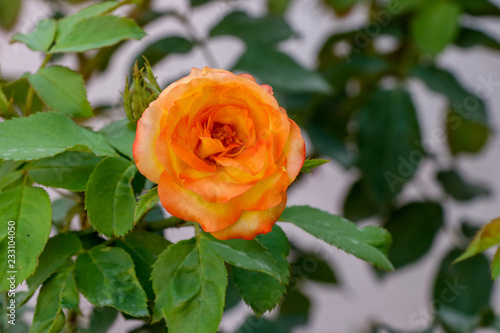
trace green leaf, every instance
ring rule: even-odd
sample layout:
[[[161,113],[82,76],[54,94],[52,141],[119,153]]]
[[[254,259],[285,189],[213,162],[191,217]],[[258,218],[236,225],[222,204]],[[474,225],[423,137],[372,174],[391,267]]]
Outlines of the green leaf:
[[[67,35],[74,30],[74,26],[83,19],[97,16],[109,11],[118,6],[120,2],[114,1],[103,1],[105,2],[95,4],[84,8],[80,10],[76,13],[72,15],[63,18],[58,21],[57,28],[57,36],[56,41],[58,42],[62,40]]]
[[[152,266],[158,257],[166,248],[171,243],[162,236],[148,232],[134,232],[116,241],[116,245],[128,252],[134,262],[138,279],[146,293],[149,299],[154,299],[154,295],[152,287],[151,276]]]
[[[471,184],[465,181],[459,173],[453,169],[447,170],[439,171],[437,175],[437,179],[442,186],[446,193],[448,194],[456,200],[461,201],[467,201],[475,198],[479,196],[488,196],[490,192],[487,187],[481,185],[477,185]]]
[[[137,171],[137,167],[129,161],[120,157],[108,157],[103,160],[97,165],[88,182],[85,199],[85,208],[87,209],[90,222],[98,232],[109,237],[118,236],[123,236],[133,228],[134,224],[134,219],[135,197],[131,186],[131,182]]]
[[[56,319],[62,308],[62,304],[63,292],[68,281],[68,277],[72,278],[73,271],[73,267],[69,267],[59,272],[50,278],[43,286],[40,291],[37,301],[32,325],[29,332],[32,333],[43,333],[51,331],[57,323]]]
[[[32,88],[28,81],[29,73],[22,76],[23,77],[11,82],[6,83],[2,88],[5,95],[9,100],[12,98],[14,106],[15,104],[19,109],[24,110],[26,109],[26,103],[28,92]],[[37,94],[32,94],[33,97],[30,110],[31,114],[46,110],[44,102],[39,98]]]
[[[414,202],[406,205],[395,211],[384,226],[392,236],[393,241],[389,255],[389,259],[396,269],[413,263],[421,259],[431,248],[436,235],[444,223],[444,214],[443,209],[440,204],[432,202]]]
[[[72,256],[82,250],[82,246],[78,237],[73,234],[67,233],[63,234],[59,234],[49,239],[39,258],[38,265],[33,275],[32,275],[26,280],[29,287],[28,291],[23,300],[18,302],[22,304],[29,300],[38,288],[44,282]]]
[[[23,171],[14,171],[12,172],[7,174],[1,177],[0,178],[0,192],[4,189],[9,189],[9,186],[13,185],[21,179],[23,175]]]
[[[445,49],[447,45],[451,43],[456,38],[459,27],[459,19],[461,12],[461,8],[459,4],[452,2],[436,0],[431,2],[426,3],[424,7],[412,18],[410,26],[412,35],[415,42],[422,52],[426,53],[432,56],[436,56]]]
[[[296,288],[289,288],[285,298],[279,309],[279,315],[278,320],[283,326],[291,329],[296,326],[305,325],[308,323],[310,314],[311,302],[307,296],[300,292],[300,290]]]
[[[154,265],[152,274],[153,288],[157,297],[155,303],[155,307],[153,321],[158,321],[162,316],[166,319],[169,333],[175,333],[187,332],[194,333],[215,333],[218,329],[224,307],[225,291],[227,283],[227,273],[223,262],[208,246],[208,240],[201,238],[197,240],[193,239],[181,241],[168,247],[159,257]]]
[[[460,250],[455,249],[451,251],[446,255],[441,264],[437,275],[435,279],[433,290],[433,303],[438,311],[436,311],[437,318],[442,321],[444,316],[451,311],[455,312],[461,315],[476,316],[489,305],[493,284],[489,272],[488,261],[483,254],[466,261],[451,266],[453,260],[460,254]]]
[[[43,189],[29,186],[22,184],[22,185],[0,193],[0,250],[3,254],[0,258],[0,291],[4,291],[9,289],[9,282],[6,278],[10,276],[9,272],[16,271],[16,277],[15,286],[19,284],[33,273],[38,263],[38,257],[42,251],[49,237],[51,226],[51,208],[49,196]],[[14,240],[16,245],[15,251],[16,251],[15,263],[7,262],[8,244],[9,240]],[[15,233],[15,238],[9,239],[8,228],[12,227],[10,221],[14,221]],[[9,264],[13,264],[12,268]]]
[[[237,267],[232,267],[233,278],[238,291],[247,305],[249,305],[257,316],[259,316],[266,312],[271,310],[277,306],[284,296],[289,279],[290,273],[289,263],[287,259],[290,245],[286,236],[279,226],[275,225],[271,233],[257,236],[256,240],[269,250],[269,252],[277,263],[281,278],[281,281],[261,272],[251,271]]]
[[[392,270],[393,268],[386,256],[388,250],[391,242],[391,236],[387,231],[381,228],[373,226],[368,226],[361,228],[349,221],[343,218],[318,209],[307,206],[293,206],[285,209],[279,221],[290,222],[296,225],[312,235],[357,257],[373,264],[385,270]]]
[[[109,329],[114,323],[117,317],[119,312],[115,309],[111,307],[94,307],[90,318],[89,327],[84,329],[82,327],[80,330],[85,333],[108,333]]]
[[[155,187],[154,188],[148,191],[147,193],[140,197],[135,207],[134,214],[134,222],[136,223],[141,219],[144,214],[152,208],[159,202],[158,189],[159,188]]]
[[[383,90],[377,90],[361,110],[358,119],[359,129],[357,137],[360,155],[359,166],[363,174],[362,180],[370,196],[370,199],[380,207],[384,207],[396,196],[400,193],[404,186],[413,176],[424,156],[422,149],[420,129],[416,113],[411,97],[407,91],[396,89],[391,91]]]
[[[0,0],[0,26],[8,30],[14,26],[18,18],[21,11],[22,4],[22,0]]]
[[[136,58],[139,68],[144,67],[145,63],[144,57],[148,60],[151,66],[153,66],[162,60],[166,57],[171,54],[183,54],[188,53],[192,50],[193,46],[192,42],[182,37],[178,36],[169,36],[157,40],[151,43],[144,48],[139,54]]]
[[[284,53],[263,47],[250,47],[239,59],[232,69],[249,73],[254,75],[265,83],[277,89],[289,92],[307,92],[330,93],[331,88],[327,81],[319,74],[304,68],[289,56]]]
[[[198,6],[203,5],[210,2],[211,1],[213,0],[190,0],[190,3],[191,7],[195,7]]]
[[[163,321],[153,324],[145,324],[128,332],[129,333],[167,333],[168,330],[164,321]]]
[[[281,323],[269,320],[263,317],[256,318],[255,316],[249,316],[246,320],[236,331],[236,333],[291,333],[287,328],[282,326]]]
[[[318,254],[312,253],[300,252],[299,256],[295,259],[292,265],[292,275],[300,279],[306,279],[317,282],[332,284],[338,284],[338,279],[336,275],[330,266],[329,263],[322,258]]]
[[[491,275],[493,280],[497,279],[500,275],[500,248],[498,248],[493,258],[491,265]]]
[[[478,16],[500,16],[500,9],[493,3],[487,0],[461,0],[460,3],[467,14]]]
[[[237,37],[244,41],[249,47],[264,48],[269,45],[273,45],[289,38],[294,34],[284,18],[278,16],[272,15],[257,18],[248,16],[245,12],[235,11],[230,13],[219,22],[210,32],[211,37],[228,35]]]
[[[81,75],[66,67],[60,66],[51,66],[49,67],[41,68],[38,72],[29,76],[28,80],[38,95],[50,109],[64,113],[74,117],[89,117],[93,116],[92,109],[87,99],[85,86]]]
[[[128,119],[122,119],[111,123],[100,130],[100,133],[102,133],[110,145],[111,145],[115,148],[121,153],[133,160],[133,156],[132,147],[135,140],[136,130],[136,125],[129,122]]]
[[[498,218],[493,220],[487,224],[483,226],[473,239],[465,252],[456,259],[455,262],[459,262],[469,258],[478,254],[495,245],[500,244],[500,218]]]
[[[279,15],[284,15],[288,7],[292,1],[290,0],[268,0],[267,3],[269,12],[272,14]]]
[[[365,0],[326,0],[325,2],[341,14],[345,11],[348,10],[355,5],[360,2],[362,2]]]
[[[12,39],[13,42],[21,42],[27,45],[31,50],[36,51],[46,52],[50,47],[54,41],[56,33],[57,25],[56,21],[52,19],[46,19],[39,21],[37,26],[32,32],[25,34],[18,33],[13,36]]]
[[[129,254],[124,250],[120,248],[113,248],[98,246],[86,252],[79,255],[76,261],[75,270],[75,276],[77,287],[89,302],[97,306],[111,306],[121,311],[130,315],[140,317],[149,315],[146,302],[147,298],[145,293],[137,279],[134,269],[134,264]]]
[[[354,164],[355,158],[354,154],[349,150],[344,142],[335,136],[332,132],[311,123],[307,128],[307,132],[314,147],[315,151],[322,155],[326,155],[330,157],[345,168],[350,168]],[[320,120],[324,123],[324,117]]]
[[[260,244],[257,240],[252,240],[234,239],[222,241],[215,238],[209,234],[202,234],[206,242],[208,248],[219,256],[223,260],[231,265],[246,269],[246,270],[257,271],[267,274],[279,280],[281,280],[280,272],[276,262],[265,247]]]
[[[42,185],[58,188],[62,188],[74,191],[85,191],[86,185],[91,174],[96,166],[102,159],[90,153],[66,151],[53,157],[43,159],[32,162],[27,166],[29,176],[34,181]]]
[[[329,162],[330,162],[330,160],[315,158],[316,159],[309,158],[305,160],[300,172],[307,173],[312,173],[311,171],[316,168],[320,166]]]
[[[62,37],[57,39],[56,43],[49,51],[50,53],[67,52],[81,52],[113,45],[123,40],[130,39],[140,39],[146,35],[144,31],[133,21],[127,18],[109,15],[104,16],[98,16],[81,19],[75,24],[67,34]]]
[[[500,50],[500,42],[493,37],[482,31],[470,28],[462,27],[459,34],[456,42],[457,46],[464,48],[469,48],[478,46],[482,46],[490,48],[494,50]]]
[[[488,125],[472,120],[472,117],[464,117],[460,112],[449,110],[446,117],[446,131],[450,152],[454,155],[465,153],[472,154],[476,154],[483,150],[490,136],[490,130]]]
[[[115,154],[114,150],[107,144],[102,136],[77,125],[66,116],[58,113],[51,112],[47,113],[39,113],[26,117],[5,121],[0,124],[0,158],[11,160],[30,160],[53,156],[70,148],[77,148],[83,151],[82,146],[87,147],[98,156],[111,155]]]
[[[361,220],[378,214],[380,210],[376,203],[374,203],[366,187],[365,183],[360,179],[352,184],[351,188],[348,192],[343,205],[343,216],[349,220],[356,222]]]

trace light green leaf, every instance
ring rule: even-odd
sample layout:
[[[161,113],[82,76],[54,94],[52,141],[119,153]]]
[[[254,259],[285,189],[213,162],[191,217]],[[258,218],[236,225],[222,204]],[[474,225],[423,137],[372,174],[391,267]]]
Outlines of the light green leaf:
[[[113,45],[125,39],[140,39],[145,36],[145,32],[133,21],[127,18],[109,15],[85,18],[78,21],[67,34],[57,40],[56,44],[49,50],[50,53],[67,52],[81,52]]]
[[[57,30],[57,42],[61,41],[66,35],[72,31],[76,23],[83,19],[97,16],[109,11],[118,6],[120,2],[114,1],[103,1],[105,2],[95,4],[84,8],[72,15],[63,18],[58,21]]]
[[[73,267],[69,267],[59,272],[50,278],[43,286],[37,299],[33,322],[28,333],[47,333],[51,331],[57,323],[56,319],[62,308],[62,304],[63,292],[68,281],[68,277],[72,278],[73,272]]]
[[[217,332],[222,315],[224,305],[225,293],[227,282],[227,273],[223,262],[208,246],[208,240],[201,238],[197,240],[193,239],[179,242],[168,247],[159,257],[154,265],[152,274],[153,288],[157,297],[156,300],[153,321],[157,321],[164,317],[167,322],[169,333],[213,333]]]
[[[155,299],[152,287],[151,276],[152,266],[159,256],[171,243],[162,236],[160,235],[148,232],[133,232],[126,236],[117,240],[115,245],[128,252],[134,262],[138,279],[150,300]]]
[[[159,202],[158,189],[159,188],[155,187],[147,192],[147,193],[140,197],[135,207],[134,214],[134,223],[138,222],[145,213],[152,208]]]
[[[294,206],[286,208],[279,220],[292,223],[303,229],[312,235],[357,257],[373,264],[385,270],[392,270],[393,268],[386,255],[391,242],[391,236],[387,231],[381,228],[373,226],[368,226],[361,228],[349,221],[343,218],[318,209],[307,206]]]
[[[36,182],[43,185],[58,188],[63,188],[74,191],[85,191],[86,185],[91,174],[96,166],[102,159],[90,153],[66,151],[53,157],[43,159],[32,162],[27,166],[29,176]]]
[[[312,173],[312,170],[320,166],[329,162],[330,162],[330,160],[315,158],[316,159],[309,158],[305,160],[300,172],[307,173]]]
[[[137,279],[134,269],[134,264],[130,256],[126,251],[120,248],[98,246],[93,248],[89,251],[79,255],[76,261],[75,270],[75,278],[77,286],[80,291],[89,302],[97,306],[111,306],[130,315],[139,317],[148,316],[147,298]]]
[[[131,186],[131,182],[137,171],[137,167],[129,161],[120,157],[108,157],[99,163],[90,177],[87,187],[85,199],[85,208],[87,209],[90,222],[98,232],[109,237],[116,236],[123,236],[133,228],[134,224],[134,219],[135,197]]]
[[[136,130],[136,124],[131,124],[126,118],[111,123],[100,130],[110,145],[111,145],[115,148],[121,153],[133,160],[133,156],[132,147],[135,140]]]
[[[230,13],[219,22],[210,32],[211,37],[226,35],[234,36],[239,38],[244,41],[247,45],[260,48],[275,44],[291,37],[293,33],[290,27],[282,17],[271,15],[257,18],[248,16],[245,12],[235,11]]]
[[[223,260],[235,266],[249,270],[265,273],[279,280],[281,280],[280,272],[276,262],[270,254],[269,251],[256,240],[250,240],[234,239],[222,241],[215,238],[209,234],[202,234],[206,241],[207,246]]]
[[[0,192],[5,188],[9,188],[7,187],[14,184],[21,179],[23,175],[23,171],[14,171],[12,172],[0,177]]]
[[[14,26],[19,16],[20,11],[21,13],[22,1],[20,0],[0,0],[0,26],[8,30]]]
[[[75,146],[81,151],[83,145],[99,156],[115,154],[114,149],[107,144],[102,136],[79,126],[66,116],[58,113],[49,112],[47,113],[39,113],[26,117],[9,120],[0,123],[0,158],[11,160],[30,160],[53,156]]]
[[[476,255],[495,245],[500,244],[500,218],[496,218],[487,224],[483,226],[479,232],[475,236],[468,247],[466,251],[455,260],[455,263],[459,262]]]
[[[66,67],[60,66],[51,66],[49,67],[41,68],[38,72],[29,76],[28,80],[35,91],[48,107],[56,111],[62,112],[74,117],[89,117],[93,116],[92,109],[87,99],[86,90],[82,77],[77,73]]]
[[[267,5],[268,3],[268,8],[270,13],[277,15],[284,15],[288,7],[292,1],[290,0],[268,0]]]
[[[461,6],[457,3],[437,0],[426,3],[424,7],[413,17],[410,25],[413,38],[420,49],[425,53],[435,56],[444,50],[448,44],[454,40],[458,32],[459,26],[459,17],[461,13]]]
[[[395,211],[383,227],[392,235],[393,242],[389,254],[389,259],[396,269],[414,263],[420,259],[431,249],[436,235],[444,223],[444,214],[443,209],[440,204],[432,202],[415,202],[406,205]]]
[[[376,90],[360,111],[358,120],[359,128],[357,136],[360,155],[359,160],[359,166],[363,174],[362,180],[371,200],[380,207],[384,207],[396,196],[400,193],[406,183],[412,178],[425,154],[422,150],[420,129],[415,108],[410,95],[407,91],[397,89],[393,90]]]
[[[497,279],[500,275],[500,247],[499,247],[496,252],[493,258],[491,265],[491,275],[493,280]]]
[[[262,80],[262,83],[268,84],[275,89],[278,89],[289,92],[310,92],[329,93],[331,90],[329,83],[320,75],[303,67],[290,57],[284,53],[279,52],[269,48],[253,46],[249,48],[239,59],[232,69],[249,73]]]
[[[49,196],[43,189],[29,186],[24,184],[7,191],[0,193],[0,250],[2,254],[0,257],[0,291],[4,291],[9,289],[9,282],[6,277],[10,276],[9,272],[16,271],[16,286],[32,274],[38,263],[38,257],[42,251],[49,237],[51,226],[51,208]],[[8,242],[14,239],[16,246],[15,264],[7,261],[8,247]],[[9,225],[9,221],[14,221],[15,233],[15,238],[9,239],[8,228],[13,226]]]
[[[46,19],[39,21],[37,26],[32,32],[25,34],[18,33],[13,36],[12,39],[13,42],[21,42],[27,45],[31,50],[36,51],[40,51],[45,52],[49,49],[53,42],[56,34],[56,30],[57,26],[56,21],[52,19]]]
[[[263,246],[267,248],[277,264],[281,282],[277,279],[263,273],[255,271],[251,271],[233,266],[232,269],[233,278],[238,291],[245,303],[249,305],[257,316],[259,316],[266,312],[271,310],[277,306],[284,296],[290,276],[290,266],[287,257],[289,253],[290,245],[286,236],[279,226],[274,225],[273,230],[269,233],[257,236],[256,240]]]
[[[26,280],[29,287],[28,293],[24,295],[23,300],[18,300],[20,305],[28,301],[38,288],[44,282],[72,256],[81,251],[82,247],[80,240],[73,234],[68,233],[64,234],[59,234],[49,239],[44,249],[39,258],[38,265],[34,273]]]

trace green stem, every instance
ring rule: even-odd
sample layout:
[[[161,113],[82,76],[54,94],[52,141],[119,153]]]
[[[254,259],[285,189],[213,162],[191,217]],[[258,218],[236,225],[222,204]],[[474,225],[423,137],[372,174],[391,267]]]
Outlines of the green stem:
[[[199,224],[198,223],[194,223],[195,237],[198,238],[200,237],[201,232],[201,228]]]

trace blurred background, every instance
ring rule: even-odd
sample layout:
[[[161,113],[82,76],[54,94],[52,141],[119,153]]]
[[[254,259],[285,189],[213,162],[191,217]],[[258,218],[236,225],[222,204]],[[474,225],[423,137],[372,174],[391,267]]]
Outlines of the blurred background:
[[[279,102],[300,125],[307,140],[308,155],[333,159],[329,163],[300,178],[289,192],[289,205],[305,204],[344,216],[360,225],[381,224],[391,232],[394,241],[389,256],[396,268],[396,272],[384,273],[287,225],[282,225],[293,245],[292,258],[294,278],[281,308],[257,321],[249,307],[231,297],[235,295],[228,290],[227,310],[220,325],[223,332],[293,332],[297,333],[392,332],[500,332],[500,295],[489,274],[490,252],[450,267],[450,263],[464,250],[479,227],[500,215],[500,142],[496,132],[500,125],[500,0],[245,0],[144,0],[141,5],[120,7],[119,13],[134,18],[149,34],[140,41],[131,41],[93,52],[57,58],[53,61],[77,70],[87,79],[89,99],[98,117],[86,122],[98,128],[115,119],[124,118],[120,93],[135,61],[146,55],[163,87],[189,72],[191,67],[215,67],[250,73],[260,82],[271,85]],[[30,32],[41,18],[64,16],[96,1],[0,0],[0,61],[2,82],[19,76],[24,72],[35,72],[43,59],[22,44],[8,44],[14,32]],[[141,325],[140,321],[117,319],[108,332],[128,332]],[[186,230],[168,231],[166,237],[172,240],[190,237]]]

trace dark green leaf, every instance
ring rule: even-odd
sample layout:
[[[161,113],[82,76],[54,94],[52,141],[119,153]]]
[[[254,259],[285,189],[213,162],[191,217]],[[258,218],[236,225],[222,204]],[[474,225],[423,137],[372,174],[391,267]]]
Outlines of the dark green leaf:
[[[52,53],[63,52],[81,52],[113,45],[125,39],[140,39],[145,36],[145,32],[133,21],[127,18],[109,15],[104,16],[98,16],[85,18],[80,20],[73,26],[69,32],[62,37],[57,39],[56,44],[48,51]]]
[[[489,35],[482,31],[470,28],[463,27],[460,31],[456,43],[460,47],[465,48],[469,48],[478,46],[482,46],[490,48],[496,50],[500,50],[500,43],[493,37]]]
[[[230,274],[228,277],[228,284],[226,290],[225,300],[224,305],[224,313],[228,311],[233,308],[240,303],[241,299],[234,283],[234,280]]]
[[[377,206],[373,201],[365,186],[365,182],[359,180],[354,182],[347,195],[344,202],[343,207],[343,216],[352,221],[356,222],[361,220],[378,214],[380,209]]]
[[[203,5],[210,2],[211,1],[213,0],[190,0],[190,3],[192,7],[194,7],[198,6]]]
[[[271,310],[277,306],[282,299],[285,293],[289,278],[290,272],[289,264],[287,258],[289,251],[289,243],[286,236],[279,226],[275,225],[271,233],[257,236],[256,240],[266,247],[278,265],[282,282],[266,274],[258,272],[246,270],[238,267],[232,267],[234,281],[239,293],[243,299],[253,310],[258,317],[266,312]]]
[[[97,306],[111,306],[121,311],[130,315],[139,317],[148,315],[147,302],[147,298],[145,293],[137,279],[134,269],[134,264],[130,256],[126,251],[120,248],[112,248],[99,246],[93,248],[88,252],[83,253],[78,256],[75,267],[75,276],[77,287],[89,302]]]
[[[420,128],[410,94],[403,90],[396,89],[391,91],[383,90],[376,91],[360,112],[358,120],[359,128],[357,137],[360,155],[359,166],[363,174],[363,181],[372,201],[380,207],[384,207],[396,196],[400,193],[404,186],[413,176],[424,156],[422,149]]]
[[[460,112],[449,110],[448,111],[445,123],[449,149],[454,156],[462,153],[475,154],[479,153],[485,146],[490,136],[490,130],[488,125],[472,120],[472,117],[464,117]]]
[[[391,217],[384,226],[392,236],[393,241],[389,255],[389,259],[396,269],[417,261],[423,257],[430,249],[434,241],[435,236],[444,223],[444,215],[443,208],[438,203],[428,202],[420,202],[418,203],[410,203],[395,211]]]
[[[272,45],[289,38],[294,34],[287,23],[282,17],[271,15],[259,18],[251,17],[243,12],[235,11],[230,13],[219,22],[210,32],[211,37],[226,35],[234,36],[239,38],[244,41],[247,45],[259,48],[264,48],[268,45]]]
[[[299,257],[295,259],[292,265],[292,274],[296,277],[300,279],[306,279],[318,282],[326,283],[331,284],[337,284],[338,280],[336,275],[330,266],[328,262],[327,262],[317,254],[311,253],[300,253]]]
[[[156,206],[159,201],[158,191],[158,187],[154,187],[154,188],[148,191],[147,193],[140,197],[135,207],[134,214],[134,222],[137,223],[142,217],[148,211],[155,206]]]
[[[179,242],[170,246],[160,255],[153,268],[152,276],[153,286],[156,296],[155,307],[153,321],[158,321],[162,316],[166,319],[169,333],[215,333],[218,329],[224,307],[225,291],[227,283],[227,273],[222,260],[207,247],[208,240],[201,238],[197,240],[193,239]]]
[[[312,173],[312,170],[320,166],[329,162],[331,161],[329,160],[328,160],[316,158],[314,159],[310,158],[305,160],[300,172],[307,173]]]
[[[192,50],[193,46],[192,42],[182,37],[176,36],[168,36],[155,41],[151,43],[142,50],[136,58],[138,63],[138,67],[141,68],[145,65],[144,57],[148,60],[151,66],[153,66],[162,60],[166,57],[171,54],[184,54],[189,52]]]
[[[231,265],[246,269],[246,270],[257,271],[267,274],[279,280],[281,280],[280,272],[276,262],[266,248],[260,244],[257,240],[252,240],[234,239],[222,241],[215,238],[209,234],[203,234],[203,236],[206,240],[206,246],[223,260]]]
[[[286,54],[269,48],[253,46],[249,48],[239,59],[232,69],[247,72],[254,75],[265,83],[277,89],[289,92],[310,92],[329,93],[331,88],[324,78],[317,73],[304,68]]]
[[[38,72],[29,76],[28,80],[38,95],[50,109],[64,113],[74,117],[89,117],[93,116],[92,109],[87,99],[85,86],[82,77],[77,73],[66,67],[60,66],[52,66],[41,68]]]
[[[479,196],[488,196],[490,192],[487,187],[481,185],[477,185],[471,184],[465,181],[459,173],[453,169],[442,171],[438,172],[437,179],[440,183],[447,194],[459,201],[467,201],[475,198]]]
[[[307,206],[293,206],[285,209],[279,220],[292,223],[303,229],[314,236],[351,254],[359,258],[369,262],[385,270],[392,270],[393,268],[386,256],[388,250],[391,242],[391,236],[387,231],[381,228],[373,226],[368,226],[361,228],[349,221],[343,218],[318,209]]]
[[[466,261],[452,265],[452,261],[460,255],[461,250],[453,250],[446,255],[442,262],[435,280],[433,295],[433,303],[437,311],[436,316],[443,321],[443,316],[447,314],[449,310],[465,315],[474,316],[489,305],[493,284],[489,272],[489,264],[487,259],[482,255],[477,256]]]
[[[307,127],[307,132],[313,144],[314,148],[319,154],[328,156],[346,168],[351,167],[354,163],[355,157],[343,141],[339,139],[330,132],[326,130],[315,125],[311,125]]]
[[[90,153],[66,151],[53,157],[47,158],[32,162],[28,166],[28,173],[31,179],[40,184],[47,186],[59,188],[63,188],[74,191],[84,191],[89,178],[94,169],[102,159]]]
[[[33,273],[38,263],[38,257],[42,251],[49,237],[51,226],[51,206],[48,194],[42,189],[29,186],[23,184],[12,189],[0,193],[0,251],[4,254],[0,256],[0,291],[4,291],[9,289],[9,280],[6,278],[10,276],[9,272],[14,271],[16,279],[14,283],[16,286]],[[14,239],[16,246],[15,250],[16,254],[14,263],[7,261],[8,247],[8,242]],[[13,225],[8,221],[15,221]]]
[[[59,272],[50,278],[43,286],[38,297],[33,320],[29,333],[44,333],[52,330],[57,331],[54,326],[58,323],[56,319],[62,308],[63,289],[64,290],[68,281],[68,277],[72,277],[73,271],[73,267],[69,267]]]
[[[33,275],[32,275],[26,280],[29,287],[28,292],[22,301],[17,301],[21,304],[28,301],[42,283],[43,283],[73,255],[82,250],[81,242],[75,235],[66,233],[57,235],[49,239],[44,249],[39,258],[38,265]]]
[[[135,140],[136,129],[136,125],[129,123],[128,119],[122,119],[109,124],[100,130],[100,131],[104,136],[109,143],[121,153],[133,160],[132,146]]]
[[[17,33],[12,37],[12,41],[22,42],[28,46],[31,50],[36,51],[40,51],[45,52],[49,49],[53,42],[55,38],[57,25],[55,20],[49,19],[46,19],[39,21],[37,26],[32,32],[25,34]]]
[[[153,324],[146,324],[133,330],[129,331],[129,333],[167,333],[167,330],[166,325],[164,321],[160,321],[160,322]]]
[[[157,258],[166,248],[171,243],[162,236],[148,232],[134,232],[116,241],[116,245],[128,252],[134,262],[138,279],[146,293],[149,299],[154,299],[154,295],[151,280],[151,273],[152,267]]]
[[[90,322],[88,328],[82,329],[81,327],[81,331],[85,333],[107,333],[115,321],[117,317],[119,312],[115,309],[111,307],[94,307],[92,313],[90,317]]]
[[[103,1],[105,2],[95,4],[84,8],[80,10],[76,13],[72,15],[63,18],[58,21],[57,28],[57,36],[56,41],[59,42],[74,29],[74,25],[83,19],[98,16],[103,14],[111,10],[120,3],[116,1]]]
[[[236,330],[236,333],[291,333],[287,328],[282,326],[281,323],[269,320],[263,317],[257,318],[254,316],[252,316],[247,318],[245,322]]]
[[[411,25],[411,30],[413,38],[418,47],[425,53],[435,56],[444,50],[448,44],[452,42],[456,37],[459,28],[458,21],[461,11],[460,5],[454,2],[438,0],[426,3],[424,7],[412,18]]]
[[[0,123],[0,133],[3,137],[0,141],[0,158],[11,160],[27,160],[38,159],[55,155],[75,146],[80,150],[85,146],[99,156],[115,154],[114,150],[106,143],[103,137],[91,131],[77,125],[66,116],[58,113],[51,112],[35,114],[28,117],[9,120]]]
[[[461,0],[460,3],[467,14],[478,16],[500,16],[500,10],[495,4],[488,0]]]
[[[101,161],[94,170],[87,185],[85,201],[85,206],[88,212],[90,222],[98,232],[109,237],[116,236],[123,236],[133,228],[134,224],[134,219],[135,197],[131,186],[131,182],[137,170],[134,164],[127,160],[120,157],[108,157]]]
[[[278,320],[283,326],[291,329],[296,326],[308,324],[310,311],[311,306],[311,302],[308,297],[303,294],[297,289],[289,288],[287,292],[286,296],[283,302],[280,306],[279,313],[280,315]]]
[[[21,13],[22,1],[20,0],[0,0],[0,26],[8,30],[14,26],[18,18],[20,11]]]

